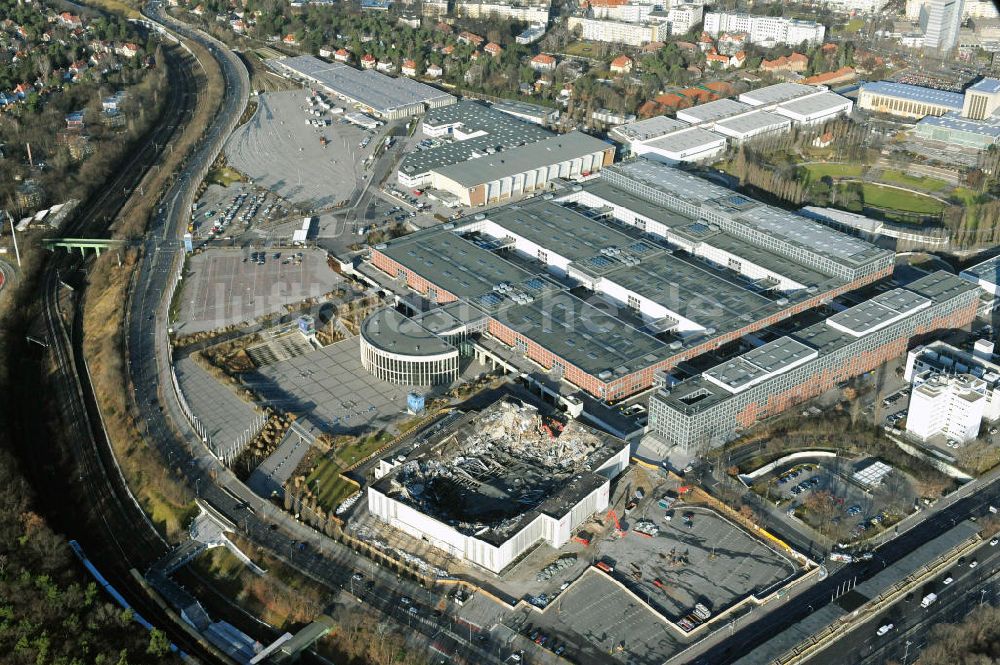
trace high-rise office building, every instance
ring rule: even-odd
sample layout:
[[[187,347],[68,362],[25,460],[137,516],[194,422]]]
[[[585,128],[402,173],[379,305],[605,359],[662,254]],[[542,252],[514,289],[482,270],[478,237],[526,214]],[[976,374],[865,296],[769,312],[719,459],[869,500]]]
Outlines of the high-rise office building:
[[[963,0],[930,0],[922,8],[920,14],[920,23],[924,31],[924,39],[923,46],[927,49],[936,49],[941,52],[948,52],[956,47],[962,16]]]

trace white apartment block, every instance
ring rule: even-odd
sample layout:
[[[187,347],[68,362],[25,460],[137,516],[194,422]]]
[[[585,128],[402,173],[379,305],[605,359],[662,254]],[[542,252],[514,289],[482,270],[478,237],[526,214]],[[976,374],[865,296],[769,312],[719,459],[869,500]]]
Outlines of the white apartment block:
[[[522,5],[516,5],[500,2],[464,2],[460,1],[455,3],[455,14],[459,16],[474,19],[485,19],[494,18],[523,21],[532,24],[547,25],[549,18],[549,3]]]
[[[674,36],[684,35],[696,25],[702,22],[704,14],[704,10],[703,5],[699,2],[686,2],[672,7],[667,14],[667,20],[670,26],[670,34]]]
[[[595,19],[578,16],[570,16],[566,27],[572,32],[579,26],[581,38],[585,40],[606,42],[623,44],[633,46],[641,46],[653,41],[659,41],[670,33],[669,23],[665,21],[649,23],[630,23],[619,21]]]
[[[806,42],[811,45],[822,43],[825,35],[825,26],[816,22],[765,16],[752,16],[748,14],[709,12],[704,15],[704,31],[714,38],[725,32],[744,32],[748,34],[750,42],[767,47],[783,44],[794,46]]]
[[[974,440],[978,435],[986,404],[986,384],[983,380],[967,374],[944,375],[931,372],[919,375],[912,390],[907,418],[907,432],[924,441],[939,435],[959,443],[967,443]]]
[[[1000,420],[1000,365],[993,360],[993,344],[984,340],[979,340],[973,352],[969,352],[940,341],[916,347],[908,353],[903,379],[912,383],[930,375],[967,375],[983,381],[985,385],[985,405],[982,416],[986,421],[993,422]]]

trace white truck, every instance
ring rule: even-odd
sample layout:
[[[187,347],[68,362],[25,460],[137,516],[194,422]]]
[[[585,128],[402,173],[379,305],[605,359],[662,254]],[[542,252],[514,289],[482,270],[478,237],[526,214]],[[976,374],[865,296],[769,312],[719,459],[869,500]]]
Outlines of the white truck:
[[[929,593],[922,599],[921,604],[921,608],[927,608],[937,600],[937,594],[933,593]]]

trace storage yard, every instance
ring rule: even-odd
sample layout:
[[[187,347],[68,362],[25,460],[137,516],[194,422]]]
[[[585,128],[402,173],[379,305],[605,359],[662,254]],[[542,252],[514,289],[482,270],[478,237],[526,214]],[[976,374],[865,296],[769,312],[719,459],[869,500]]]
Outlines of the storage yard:
[[[597,545],[602,561],[610,562],[614,569],[610,574],[686,632],[701,622],[689,618],[695,611],[695,606],[701,604],[714,616],[751,596],[764,597],[792,579],[798,571],[798,566],[787,557],[716,513],[706,508],[679,506],[663,511],[651,500],[642,517],[627,518],[628,530],[623,538],[611,537]],[[640,531],[645,521],[653,526],[644,534]]]

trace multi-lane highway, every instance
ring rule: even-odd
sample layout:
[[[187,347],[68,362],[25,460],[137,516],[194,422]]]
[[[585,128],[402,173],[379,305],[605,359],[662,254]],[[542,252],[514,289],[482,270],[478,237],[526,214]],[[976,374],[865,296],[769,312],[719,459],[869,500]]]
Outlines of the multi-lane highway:
[[[869,619],[858,624],[852,632],[833,642],[825,649],[807,662],[811,665],[839,665],[846,662],[858,665],[882,665],[889,662],[915,662],[930,636],[929,631],[933,625],[960,621],[970,612],[981,604],[996,604],[1000,593],[1000,547],[984,542],[974,551],[963,556],[945,571],[896,602],[884,608]],[[921,606],[921,597],[931,592],[938,594],[938,600],[926,608]],[[881,627],[892,626],[883,636],[878,634]],[[951,581],[947,585],[942,582],[949,577]]]

